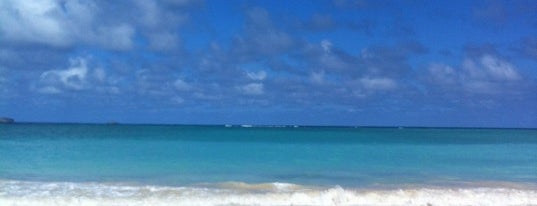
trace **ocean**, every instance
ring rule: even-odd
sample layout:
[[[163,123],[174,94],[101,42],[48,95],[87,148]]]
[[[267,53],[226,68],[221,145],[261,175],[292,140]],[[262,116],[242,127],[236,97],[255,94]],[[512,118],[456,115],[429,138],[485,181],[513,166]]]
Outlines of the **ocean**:
[[[0,124],[0,206],[45,205],[111,205],[115,206],[156,205],[449,205],[537,205],[537,129],[427,128],[401,128],[333,127],[221,125],[217,126],[151,125],[44,124]]]

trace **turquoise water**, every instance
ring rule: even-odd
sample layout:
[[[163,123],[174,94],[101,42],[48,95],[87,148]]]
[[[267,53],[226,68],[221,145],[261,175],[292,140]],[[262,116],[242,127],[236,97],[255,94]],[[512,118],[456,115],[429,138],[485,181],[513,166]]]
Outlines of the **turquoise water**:
[[[10,193],[28,195],[47,184],[75,184],[79,191],[87,184],[100,184],[148,186],[171,188],[188,188],[195,190],[202,188],[228,188],[230,182],[232,189],[259,189],[271,183],[270,187],[280,187],[275,183],[282,183],[285,188],[341,188],[345,191],[368,190],[385,190],[407,188],[419,189],[432,187],[453,188],[483,187],[502,188],[508,185],[524,186],[529,192],[530,201],[537,197],[534,183],[537,183],[537,130],[525,129],[461,129],[405,128],[285,127],[251,127],[139,125],[32,124],[0,125],[0,203],[19,196]],[[63,191],[71,188],[64,185]]]

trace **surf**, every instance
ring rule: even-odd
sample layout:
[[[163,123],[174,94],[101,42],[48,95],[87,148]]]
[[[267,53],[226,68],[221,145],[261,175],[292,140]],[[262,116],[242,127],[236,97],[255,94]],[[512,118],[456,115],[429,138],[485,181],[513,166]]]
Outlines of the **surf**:
[[[222,205],[298,205],[311,206],[322,205],[326,206],[363,205],[492,205],[535,205],[537,201],[537,190],[530,188],[474,187],[466,188],[411,188],[389,189],[344,188],[339,186],[327,187],[316,187],[277,182],[252,184],[243,182],[228,182],[191,186],[184,186],[176,187],[152,185],[140,185],[125,183],[105,183],[89,182],[85,183],[65,182],[35,182],[4,180],[0,182],[0,205],[11,206],[55,205],[60,206],[87,206],[91,205],[112,206],[120,205],[125,206],[151,205],[156,206],[193,205],[203,206]]]

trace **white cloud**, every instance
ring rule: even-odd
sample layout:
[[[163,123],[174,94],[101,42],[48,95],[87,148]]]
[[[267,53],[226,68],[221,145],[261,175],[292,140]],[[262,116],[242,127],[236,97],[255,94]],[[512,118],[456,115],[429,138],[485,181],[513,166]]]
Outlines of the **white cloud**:
[[[62,91],[55,87],[51,86],[47,86],[40,88],[37,90],[39,93],[46,94],[57,94],[62,93]]]
[[[21,41],[35,43],[43,43],[55,46],[64,46],[69,44],[70,38],[68,31],[65,30],[64,22],[61,21],[60,9],[57,1],[53,0],[31,1],[5,0],[0,2],[0,18],[2,22],[2,26],[0,30],[2,38],[13,41]]]
[[[326,40],[322,40],[320,44],[320,46],[322,50],[322,54],[319,58],[319,63],[322,68],[329,70],[338,71],[342,71],[350,68],[351,64],[339,54],[332,52],[333,45],[330,41]]]
[[[117,80],[109,76],[103,68],[90,68],[88,65],[88,58],[78,57],[69,60],[70,64],[66,69],[58,69],[45,71],[40,75],[38,83],[33,87],[37,92],[45,94],[58,94],[67,91],[71,91],[94,90],[98,92],[113,94],[117,94],[120,93],[120,89],[116,86]]]
[[[461,69],[457,70],[448,65],[440,64],[431,64],[428,69],[429,75],[429,80],[434,84],[453,89],[458,87],[469,93],[476,93],[489,94],[498,93],[509,90],[509,88],[516,84],[518,80],[522,79],[515,66],[508,62],[491,55],[486,54],[478,58],[472,59],[470,58],[466,59],[462,62]]]
[[[265,79],[267,77],[267,73],[264,71],[259,71],[257,72],[247,72],[247,76],[251,79],[253,80],[257,80],[261,81]]]
[[[190,84],[181,79],[178,79],[174,81],[173,85],[177,90],[184,91],[188,91],[193,89],[193,86]]]
[[[324,78],[325,74],[324,71],[319,71],[321,72],[312,72],[310,75],[310,79],[313,83],[318,84],[324,84],[325,82]]]
[[[97,92],[111,94],[117,94],[121,93],[121,91],[118,87],[114,86],[97,86],[95,89]]]
[[[262,95],[264,92],[264,85],[261,83],[251,83],[238,87],[238,88],[243,94],[250,95]]]
[[[475,81],[470,81],[464,82],[462,86],[463,86],[464,90],[468,92],[474,93],[491,94],[496,93],[499,91],[496,84],[489,82],[485,81],[473,80]]]
[[[293,48],[297,43],[291,35],[280,29],[277,25],[273,23],[270,17],[269,12],[261,8],[253,8],[247,12],[245,28],[245,33],[236,37],[233,46],[234,47],[233,51],[252,57],[258,55],[265,56],[278,55]]]
[[[151,0],[135,0],[134,3],[139,11],[139,15],[138,20],[142,25],[142,26],[150,29],[151,30],[155,30],[161,27],[165,24],[168,27],[173,27],[184,24],[188,19],[188,14],[170,10],[168,10],[170,2],[166,2]],[[177,6],[187,6],[190,4],[195,4],[195,2],[188,2],[186,1],[181,4],[174,4]]]
[[[457,83],[458,79],[458,75],[454,69],[451,66],[443,64],[431,64],[428,69],[430,74],[430,80],[438,84],[451,85]]]
[[[488,73],[490,76],[498,80],[509,80],[507,81],[517,80],[521,78],[520,76],[513,65],[505,61],[503,61],[490,55],[485,55],[480,59],[481,61],[480,62],[483,67]]]
[[[160,9],[156,1],[150,0],[136,0],[138,1],[134,1],[134,2],[142,12],[141,13],[140,20],[142,24],[148,27],[154,27],[159,24],[160,18],[159,14],[161,13]]]
[[[331,49],[333,45],[329,40],[322,40],[320,44],[321,44],[321,46],[325,52],[331,52]]]
[[[95,70],[94,68],[93,74],[95,79],[101,82],[104,82],[106,79],[106,71],[105,73],[104,69],[100,68],[96,68]]]
[[[191,4],[195,4],[195,2],[189,1],[183,1],[179,3],[175,2],[167,1],[143,0],[137,0],[133,2],[136,6],[138,14],[138,18],[137,20],[141,28],[142,34],[147,37],[149,45],[148,45],[152,50],[163,51],[174,49],[181,43],[180,39],[177,34],[177,30],[179,26],[183,25],[188,21],[189,17],[188,13],[182,12],[172,9],[174,7],[185,7]]]
[[[181,97],[177,96],[173,96],[175,97],[172,97],[171,101],[176,104],[180,104],[184,103],[185,100]]]
[[[511,64],[496,57],[489,55],[484,55],[477,60],[470,59],[466,59],[463,63],[462,67],[466,73],[466,77],[476,79],[488,80],[505,81],[513,81],[521,79],[521,77],[517,71],[514,65]]]
[[[106,48],[122,50],[131,48],[133,43],[134,28],[130,25],[125,23],[108,23],[111,21],[101,21],[97,15],[101,14],[100,9],[94,1],[73,1],[45,0],[35,1],[5,0],[0,2],[0,17],[2,24],[0,28],[0,41],[6,41],[14,43],[25,43],[40,44],[57,47],[67,47],[77,43],[90,44],[95,44]]]
[[[377,78],[365,77],[360,79],[360,82],[364,88],[372,90],[390,90],[395,89],[397,85],[395,81],[389,78],[383,78],[385,77]]]
[[[154,33],[148,34],[149,43],[151,48],[157,50],[161,51],[165,50],[169,50],[174,48],[178,45],[180,40],[179,39],[176,34],[169,32],[157,32],[159,33]]]
[[[134,35],[135,31],[131,25],[127,24],[119,24],[121,25],[109,26],[103,26],[98,28],[98,33],[94,34],[94,38],[87,40],[93,41],[97,43],[106,48],[118,50],[126,50],[131,49],[134,43],[132,39]]]
[[[70,62],[71,66],[64,70],[52,70],[42,73],[40,77],[40,81],[46,84],[59,85],[67,89],[76,90],[81,90],[86,88],[87,86],[86,78],[88,71],[86,60],[82,58],[71,59]],[[50,85],[46,87],[51,87]],[[50,91],[50,89],[47,90]]]

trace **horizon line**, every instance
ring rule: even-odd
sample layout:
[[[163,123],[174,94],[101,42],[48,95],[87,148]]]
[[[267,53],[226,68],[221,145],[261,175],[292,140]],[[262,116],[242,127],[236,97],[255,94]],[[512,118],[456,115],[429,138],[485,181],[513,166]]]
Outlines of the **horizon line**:
[[[327,125],[315,124],[262,124],[240,123],[220,123],[222,124],[210,123],[205,124],[203,123],[124,123],[115,121],[103,122],[61,122],[33,121],[20,121],[22,122],[15,121],[15,122],[5,124],[68,124],[91,125],[103,125],[116,126],[123,125],[137,125],[144,126],[142,125],[153,126],[221,126],[239,128],[279,128],[277,127],[284,128],[293,127],[297,128],[304,127],[329,127],[352,128],[396,128],[401,129],[410,128],[451,129],[528,129],[533,130],[537,129],[537,127],[516,127],[472,126],[430,126],[400,125],[340,125],[332,124],[334,125],[325,124]]]

